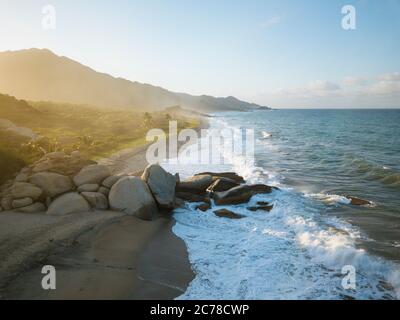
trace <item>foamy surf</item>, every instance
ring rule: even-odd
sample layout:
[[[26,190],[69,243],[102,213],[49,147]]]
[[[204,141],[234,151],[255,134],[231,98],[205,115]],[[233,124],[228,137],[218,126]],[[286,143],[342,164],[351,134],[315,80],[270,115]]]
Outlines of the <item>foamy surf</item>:
[[[396,264],[370,255],[364,250],[357,247],[357,241],[367,237],[355,227],[337,218],[323,215],[327,204],[348,204],[349,200],[343,196],[319,193],[307,195],[286,187],[281,183],[279,176],[255,165],[242,165],[247,162],[239,156],[228,166],[189,166],[176,170],[167,165],[163,166],[171,172],[180,171],[185,177],[201,171],[234,171],[244,176],[249,183],[264,183],[281,186],[281,190],[267,195],[259,195],[252,198],[249,204],[219,207],[228,209],[245,216],[245,219],[233,220],[217,217],[213,212],[215,207],[205,212],[195,210],[196,204],[189,204],[184,208],[176,210],[174,214],[176,221],[173,232],[185,241],[188,248],[189,258],[196,276],[187,289],[178,299],[377,299],[399,299],[399,269]],[[357,273],[355,290],[344,289],[342,285],[343,276],[342,267],[352,265]],[[270,213],[252,212],[246,209],[258,201],[267,201],[275,206]],[[216,121],[211,120],[211,126],[220,127],[228,124],[219,117]]]

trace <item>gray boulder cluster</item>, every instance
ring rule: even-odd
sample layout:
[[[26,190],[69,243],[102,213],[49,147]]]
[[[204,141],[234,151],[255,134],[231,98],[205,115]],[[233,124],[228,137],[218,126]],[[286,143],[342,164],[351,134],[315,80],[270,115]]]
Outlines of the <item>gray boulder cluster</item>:
[[[154,214],[160,210],[165,210],[173,209],[175,205],[175,195],[176,177],[168,173],[158,165],[148,166],[141,177],[125,174],[113,175],[108,167],[85,159],[77,151],[69,155],[62,152],[54,152],[48,154],[30,166],[22,169],[13,180],[6,183],[0,188],[0,211],[5,210],[26,213],[34,213],[45,212],[50,215],[63,215],[94,210],[105,210],[109,209],[124,212],[150,221]]]

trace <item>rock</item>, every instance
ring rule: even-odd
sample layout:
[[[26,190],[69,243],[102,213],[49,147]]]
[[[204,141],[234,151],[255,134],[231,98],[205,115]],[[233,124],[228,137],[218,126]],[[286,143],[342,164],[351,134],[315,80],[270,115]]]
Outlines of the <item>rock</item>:
[[[78,187],[78,191],[81,192],[95,192],[99,190],[99,185],[97,184],[85,184]]]
[[[59,151],[57,152],[52,152],[45,155],[46,158],[51,159],[61,159],[65,157],[67,155],[63,152]]]
[[[174,208],[180,208],[185,206],[185,201],[182,199],[175,197],[174,202]]]
[[[210,209],[211,207],[212,206],[208,203],[204,203],[199,205],[196,207],[196,210],[200,210],[204,212]]]
[[[39,202],[37,202],[28,206],[16,209],[15,211],[25,213],[36,213],[45,212],[46,210],[46,208],[44,204]]]
[[[103,179],[102,185],[105,187],[110,189],[115,183],[124,177],[128,175],[125,174],[117,174],[119,175],[114,175],[107,177],[104,181]]]
[[[202,195],[190,193],[188,192],[176,192],[176,197],[183,200],[190,202],[205,202],[206,196],[205,194]]]
[[[153,216],[157,211],[157,206],[149,188],[146,183],[137,177],[124,177],[114,184],[110,191],[109,197],[109,201],[111,209],[124,212],[128,214],[133,215],[145,220],[152,220]]]
[[[265,185],[259,184],[254,185],[240,185],[231,189],[227,191],[221,192],[214,192],[214,198],[215,204],[220,205],[227,205],[245,203],[249,201],[253,195],[267,193],[269,193],[276,188]]]
[[[44,161],[40,162],[33,167],[32,171],[35,173],[41,172],[48,171],[52,168],[52,164],[50,160],[46,160],[48,161]]]
[[[12,207],[15,209],[28,206],[32,204],[33,202],[33,200],[32,199],[27,197],[28,198],[17,199],[12,201]]]
[[[144,170],[139,170],[141,171],[137,171],[129,173],[128,176],[142,177],[142,176],[144,172]]]
[[[29,167],[25,167],[21,169],[20,173],[23,174],[29,174],[31,170],[30,169]]]
[[[102,188],[101,186],[98,190],[98,192],[103,194],[108,197],[110,190],[111,189],[102,186]]]
[[[3,209],[0,205],[0,213],[1,211],[2,213]]]
[[[82,192],[81,195],[88,201],[92,208],[101,210],[105,210],[108,209],[108,201],[105,195],[101,193],[95,192]]]
[[[42,190],[38,187],[29,183],[23,182],[15,182],[13,186],[11,188],[11,194],[14,199],[24,198],[28,197],[34,199],[32,200],[36,200],[43,194]]]
[[[150,189],[154,197],[160,208],[167,209],[172,209],[174,206],[176,180],[175,176],[171,174],[164,170],[161,166],[157,164],[153,164],[148,166],[145,170],[142,176],[142,180],[146,182]]]
[[[216,192],[226,191],[239,185],[239,183],[238,183],[233,180],[226,178],[219,178],[207,188],[207,192],[211,193]]]
[[[211,175],[196,175],[184,181],[182,181],[176,186],[176,190],[179,192],[187,192],[201,194],[205,193],[206,189],[213,183],[213,179]]]
[[[175,175],[176,184],[179,184],[180,182],[180,177],[179,173],[175,173],[174,177]]]
[[[361,206],[364,205],[369,205],[373,204],[369,201],[362,199],[351,196],[346,196],[346,198],[350,200],[350,204],[353,205]]]
[[[70,154],[72,156],[70,157],[77,158],[81,158],[82,156],[80,152],[81,151],[76,150],[74,151]]]
[[[20,175],[19,173],[15,179],[16,182],[28,182],[29,175],[26,173],[20,173]]]
[[[50,205],[47,211],[47,214],[52,215],[64,215],[72,213],[84,212],[90,210],[90,207],[88,203],[82,196],[77,193],[68,193],[63,195],[62,195],[54,200]]]
[[[258,201],[256,204],[259,206],[265,206],[269,205],[269,202],[262,201]]]
[[[226,178],[234,181],[238,183],[238,184],[245,183],[245,182],[244,178],[238,175],[234,172],[223,172],[219,173],[211,172],[202,172],[204,173],[199,173],[194,176],[203,175],[209,175],[213,177],[214,179],[215,180],[219,178]]]
[[[59,195],[70,191],[74,188],[71,179],[68,177],[57,173],[47,172],[41,172],[35,174],[30,177],[29,182],[41,188],[45,193],[47,195],[53,198]]]
[[[244,216],[239,214],[237,214],[229,210],[225,209],[222,209],[214,211],[214,214],[219,217],[222,217],[232,219],[239,219],[244,218]]]
[[[273,209],[273,205],[265,205],[261,206],[257,206],[247,207],[247,210],[252,211],[258,211],[260,210],[269,212]]]
[[[76,186],[80,186],[86,184],[99,184],[106,178],[111,175],[111,172],[108,166],[102,165],[94,164],[96,165],[90,165],[83,168],[73,179]]]
[[[51,197],[47,196],[45,200],[46,207],[48,208],[50,205],[52,201]]]
[[[12,204],[13,198],[10,196],[6,196],[1,199],[1,205],[4,210],[11,210],[12,208]]]

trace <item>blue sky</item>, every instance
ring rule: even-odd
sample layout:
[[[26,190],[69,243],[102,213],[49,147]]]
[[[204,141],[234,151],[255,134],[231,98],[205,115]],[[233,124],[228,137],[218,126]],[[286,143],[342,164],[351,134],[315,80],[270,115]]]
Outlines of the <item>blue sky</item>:
[[[174,91],[221,96],[233,95],[240,98],[275,107],[400,107],[400,0],[363,0],[355,1],[317,0],[289,0],[283,1],[253,0],[215,0],[211,1],[179,0],[106,1],[50,0],[0,0],[0,51],[37,47],[48,48],[58,54],[67,56],[100,71],[132,80],[161,86]],[[342,15],[341,8],[348,3],[356,8],[356,30],[344,30],[341,25]],[[41,23],[43,6],[52,4],[56,10],[56,30],[44,30]]]

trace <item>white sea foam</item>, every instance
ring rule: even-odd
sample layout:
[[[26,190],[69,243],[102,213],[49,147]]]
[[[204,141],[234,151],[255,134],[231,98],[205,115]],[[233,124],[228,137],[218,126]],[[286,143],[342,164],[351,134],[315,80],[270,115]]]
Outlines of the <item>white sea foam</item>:
[[[272,137],[272,133],[270,133],[266,131],[262,131],[261,134],[262,138],[265,139],[270,139],[268,138]]]
[[[189,258],[196,276],[180,299],[338,299],[350,297],[361,299],[379,299],[400,297],[400,270],[394,264],[369,255],[366,251],[358,248],[356,244],[359,239],[364,237],[357,228],[337,218],[322,215],[324,203],[348,203],[348,199],[340,196],[319,194],[305,195],[290,189],[283,188],[268,195],[257,195],[247,204],[226,207],[233,211],[246,216],[243,220],[233,220],[217,217],[211,209],[206,212],[195,211],[195,204],[176,210],[174,216],[177,222],[173,229],[174,233],[184,240],[188,248]],[[254,165],[242,165],[247,162],[238,156],[230,167],[179,167],[179,171],[184,177],[200,171],[233,170],[243,175],[250,182],[277,182],[277,177]],[[357,271],[356,290],[345,290],[341,285],[343,277],[341,270],[346,265],[353,265]],[[270,213],[248,211],[245,207],[253,205],[258,201],[267,201],[275,205]],[[390,282],[394,290],[388,289],[384,282]],[[210,125],[221,125],[221,118],[217,122]],[[167,166],[168,171],[176,171]]]
[[[318,193],[314,193],[312,194],[305,194],[305,197],[310,197],[323,202],[327,204],[350,204],[351,200],[343,196],[332,194]]]

